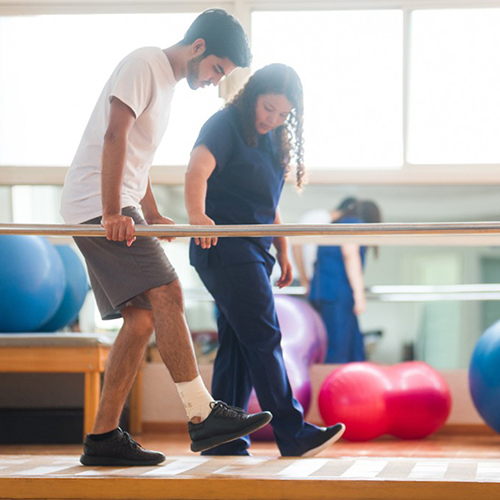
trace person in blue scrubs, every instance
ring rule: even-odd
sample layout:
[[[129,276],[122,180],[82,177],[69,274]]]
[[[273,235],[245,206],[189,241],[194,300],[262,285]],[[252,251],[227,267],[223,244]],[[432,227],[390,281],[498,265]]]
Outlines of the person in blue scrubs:
[[[353,244],[348,244],[340,246],[319,246],[312,279],[309,286],[309,298],[312,304],[320,314],[326,326],[328,335],[328,345],[325,363],[343,363],[355,361],[362,361],[366,360],[363,338],[358,321],[358,315],[364,311],[366,306],[363,272],[365,261],[366,247]],[[371,201],[360,201],[354,198],[346,198],[332,214],[332,223],[369,223],[381,221],[380,212],[376,204]]]
[[[190,260],[217,304],[219,347],[214,365],[212,395],[238,407],[247,408],[251,392],[254,386],[260,407],[273,413],[272,427],[281,456],[313,456],[341,437],[345,428],[343,424],[323,428],[305,422],[302,407],[293,396],[283,359],[280,328],[276,313],[270,278],[275,259],[270,252],[271,245],[275,246],[281,274],[277,284],[280,288],[289,285],[293,279],[285,237],[232,237],[228,238],[196,238],[190,242]],[[302,84],[296,72],[285,64],[271,64],[255,72],[241,91],[225,108],[211,117],[202,128],[191,155],[186,175],[185,196],[190,225],[225,225],[281,223],[278,205],[285,178],[293,161],[296,165],[296,182],[300,187],[304,173],[302,128],[303,108]],[[248,455],[249,439],[245,437],[205,452],[211,455]]]

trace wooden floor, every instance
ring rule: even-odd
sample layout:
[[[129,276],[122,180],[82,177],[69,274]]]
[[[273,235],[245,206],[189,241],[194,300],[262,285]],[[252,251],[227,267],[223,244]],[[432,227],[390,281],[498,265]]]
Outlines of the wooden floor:
[[[474,436],[438,435],[419,441],[404,441],[386,438],[366,443],[339,442],[313,459],[301,459],[279,458],[277,448],[272,443],[257,443],[252,446],[252,457],[202,457],[189,451],[187,434],[154,435],[149,433],[138,440],[145,446],[165,452],[167,461],[159,467],[114,468],[110,467],[83,467],[78,463],[81,446],[0,446],[0,499],[81,499],[85,498],[122,499],[204,499],[217,500],[236,499],[240,500],[281,499],[299,500],[312,499],[392,499],[396,500],[457,499],[499,500],[500,496],[500,436],[491,434]]]

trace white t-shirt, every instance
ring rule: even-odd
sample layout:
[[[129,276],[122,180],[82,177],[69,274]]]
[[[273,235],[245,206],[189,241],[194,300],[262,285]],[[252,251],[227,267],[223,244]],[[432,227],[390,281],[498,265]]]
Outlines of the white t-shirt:
[[[106,84],[93,111],[65,180],[62,196],[61,214],[66,224],[78,224],[102,215],[101,184],[102,154],[104,137],[109,121],[111,97],[116,97],[131,108],[137,117],[129,134],[121,192],[121,207],[131,206],[138,207],[147,190],[149,171],[156,151],[167,127],[176,81],[168,58],[161,49],[153,47],[145,47],[132,52],[119,63]]]

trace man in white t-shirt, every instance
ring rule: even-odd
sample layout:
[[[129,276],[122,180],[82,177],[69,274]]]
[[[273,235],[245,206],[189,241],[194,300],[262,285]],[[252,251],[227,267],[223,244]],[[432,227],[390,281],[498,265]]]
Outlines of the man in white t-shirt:
[[[62,196],[61,213],[67,224],[101,224],[106,230],[106,238],[74,238],[85,258],[97,304],[104,320],[123,316],[124,322],[108,359],[100,405],[92,433],[86,437],[81,462],[85,465],[155,465],[165,460],[163,453],[146,450],[118,427],[121,411],[144,356],[148,341],[154,329],[159,350],[171,374],[186,409],[192,451],[202,451],[242,436],[263,426],[272,418],[269,412],[250,415],[213,399],[201,380],[183,310],[182,291],[176,274],[156,238],[134,238],[134,224],[173,224],[172,220],[159,214],[151,187],[149,172],[153,157],[167,127],[171,103],[176,83],[185,77],[192,89],[216,84],[238,66],[245,67],[250,64],[251,56],[246,35],[238,21],[221,9],[211,9],[198,16],[180,42],[164,50],[148,47],[134,51],[120,62],[106,84],[94,109],[66,178]]]

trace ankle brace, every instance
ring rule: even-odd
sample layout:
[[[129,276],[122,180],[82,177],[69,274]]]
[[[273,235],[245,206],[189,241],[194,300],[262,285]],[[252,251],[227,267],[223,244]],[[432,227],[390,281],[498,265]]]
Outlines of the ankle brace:
[[[202,421],[207,418],[211,411],[210,403],[214,401],[203,382],[199,374],[196,378],[188,382],[177,383],[175,384],[187,414],[189,421],[196,417],[200,417]]]

